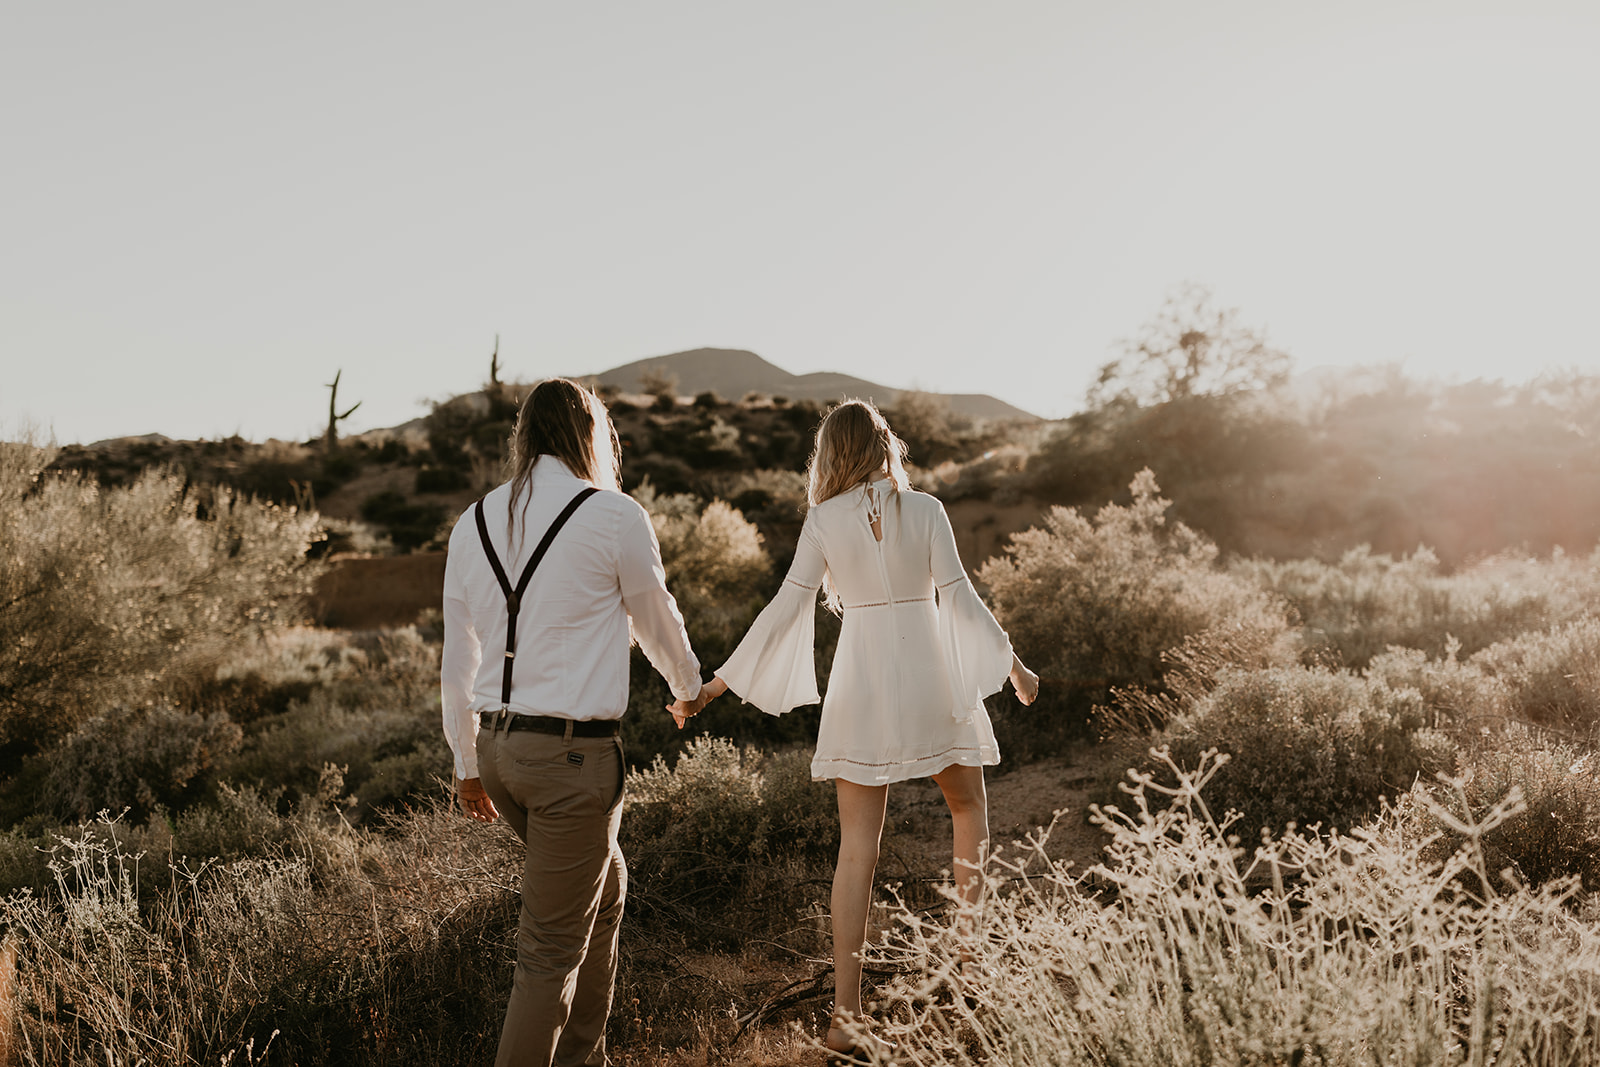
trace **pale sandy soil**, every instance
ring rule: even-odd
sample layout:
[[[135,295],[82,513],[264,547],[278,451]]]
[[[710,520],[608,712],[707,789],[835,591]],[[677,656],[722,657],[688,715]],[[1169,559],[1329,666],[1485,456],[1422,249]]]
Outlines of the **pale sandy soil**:
[[[648,1041],[612,1051],[617,1067],[711,1067],[728,1063],[759,1067],[821,1067],[824,1058],[815,1040],[831,1000],[831,978],[824,960],[777,962],[755,950],[744,956],[697,956],[679,961],[684,978],[706,988],[708,1003],[715,1003],[724,1019],[713,1021],[693,1048],[670,1051],[647,1048]],[[988,778],[991,836],[1003,855],[1020,851],[1016,842],[1055,822],[1046,847],[1052,859],[1070,861],[1077,872],[1098,861],[1103,834],[1083,819],[1092,789],[1108,776],[1106,751],[1086,745],[1071,755],[1032,763]],[[936,785],[928,779],[893,786],[879,872],[883,880],[900,883],[906,896],[936,902],[938,883],[951,864],[949,817]],[[784,993],[789,986],[788,997],[804,997],[768,1023],[733,1040],[737,1026],[731,1020]],[[889,913],[885,908],[876,917],[875,932],[880,933]]]

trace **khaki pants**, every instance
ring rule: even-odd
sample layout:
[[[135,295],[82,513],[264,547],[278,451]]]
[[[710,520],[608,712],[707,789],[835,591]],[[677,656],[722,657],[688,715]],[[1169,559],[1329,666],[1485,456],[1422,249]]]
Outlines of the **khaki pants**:
[[[612,1000],[619,930],[626,889],[626,866],[618,844],[624,765],[618,738],[570,738],[530,731],[492,731],[484,727],[476,736],[482,783],[497,808],[527,846],[522,883],[515,977],[495,1067],[601,1067],[606,1064],[605,1028]]]

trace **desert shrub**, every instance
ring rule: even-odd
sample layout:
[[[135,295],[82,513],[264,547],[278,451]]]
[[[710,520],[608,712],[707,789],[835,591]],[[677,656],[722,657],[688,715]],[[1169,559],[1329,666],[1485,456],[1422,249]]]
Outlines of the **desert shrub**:
[[[1591,737],[1600,722],[1600,617],[1590,616],[1543,632],[1523,634],[1484,649],[1470,661],[1504,686],[1509,713],[1522,720]]]
[[[117,702],[143,702],[184,678],[208,673],[233,648],[262,632],[297,621],[319,565],[305,558],[316,531],[316,516],[246,500],[229,491],[192,488],[175,474],[149,470],[124,488],[102,488],[78,474],[44,474],[49,451],[24,445],[0,444],[0,766],[63,737],[86,717]]]
[[[1372,658],[1363,674],[1393,689],[1409,688],[1417,691],[1423,699],[1426,725],[1448,731],[1460,741],[1470,740],[1481,731],[1500,725],[1508,713],[1508,696],[1504,683],[1483,670],[1478,663],[1458,659],[1459,645],[1448,641],[1443,657],[1431,658],[1420,649],[1392,647]]]
[[[660,545],[668,586],[677,601],[697,650],[712,644],[724,646],[741,635],[763,605],[772,566],[759,533],[738,511],[719,499],[703,506],[694,496],[657,494],[650,485],[643,485],[632,494],[649,513]]]
[[[352,832],[297,814],[279,854],[220,863],[176,861],[162,870],[164,883],[152,890],[126,828],[102,821],[60,838],[45,891],[0,898],[0,926],[7,930],[5,981],[13,1062],[27,1064],[268,1062],[413,1065],[483,1061],[492,1056],[512,969],[516,915],[514,875],[521,866],[520,845],[505,827],[478,826],[431,801],[404,812],[381,835]],[[340,854],[336,864],[317,857],[317,851]],[[274,818],[258,805],[252,819]]]
[[[1282,631],[1263,627],[1224,627],[1210,629],[1186,637],[1180,646],[1160,653],[1166,669],[1159,690],[1137,686],[1113,689],[1111,703],[1094,709],[1101,739],[1137,739],[1159,729],[1212,691],[1227,671],[1263,669],[1291,662],[1295,645]]]
[[[448,493],[470,488],[468,473],[456,467],[425,466],[417,468],[414,486],[416,493]]]
[[[397,706],[350,706],[325,690],[317,690],[305,701],[295,703],[287,713],[259,721],[223,770],[232,782],[281,791],[284,805],[291,804],[315,792],[324,765],[343,767],[346,784],[360,806],[351,815],[358,818],[371,808],[391,805],[432,789],[435,778],[450,767],[449,750],[440,728],[437,707]]]
[[[1427,849],[1436,856],[1462,844],[1458,823],[1476,823],[1515,798],[1517,809],[1484,834],[1483,845],[1491,878],[1509,866],[1517,878],[1536,887],[1577,877],[1586,891],[1600,890],[1600,769],[1591,750],[1537,736],[1514,726],[1497,738],[1494,745],[1480,748],[1465,759],[1457,777],[1447,782],[1422,782],[1416,787],[1435,801],[1422,804],[1413,796],[1396,809],[1409,839],[1421,842],[1438,837]]]
[[[691,741],[672,766],[659,756],[648,769],[629,773],[621,842],[630,863],[630,885],[637,912],[657,921],[681,922],[690,916],[708,932],[732,933],[737,925],[761,928],[791,920],[799,899],[792,863],[827,858],[838,844],[832,789],[810,781],[808,751],[768,757],[749,747],[741,753],[729,740],[701,736]]]
[[[1167,525],[1168,502],[1160,497],[1153,478],[1147,470],[1134,479],[1130,506],[1104,506],[1091,520],[1068,508],[1053,508],[1044,526],[1013,535],[1004,557],[988,560],[977,576],[990,587],[994,611],[1020,655],[1043,679],[1039,702],[1015,716],[1022,725],[1010,732],[1020,744],[1040,736],[1063,718],[1082,732],[1092,706],[1108,703],[1113,689],[1137,686],[1159,691],[1163,669],[1162,653],[1180,646],[1187,637],[1207,631],[1253,632],[1266,642],[1291,640],[1283,606],[1277,598],[1216,566],[1216,546],[1182,524]]]
[[[412,503],[402,494],[393,490],[385,490],[367,497],[360,507],[362,518],[381,528],[400,551],[407,552],[422,548],[436,539],[441,527],[450,517],[445,507],[437,504]]]
[[[70,736],[41,756],[45,772],[36,808],[64,819],[82,820],[101,810],[128,811],[130,820],[142,823],[157,807],[178,811],[207,796],[219,767],[240,746],[243,731],[223,713],[204,715],[158,705],[145,707],[118,706],[85,720]]]
[[[292,821],[278,813],[277,801],[281,789],[265,795],[250,786],[236,787],[225,782],[219,785],[215,799],[210,803],[193,807],[172,817],[170,849],[174,856],[228,862],[281,856],[294,836]]]
[[[242,744],[221,766],[218,777],[277,796],[281,810],[288,810],[316,791],[324,765],[343,766],[345,783],[356,802],[348,817],[358,822],[376,808],[390,807],[433,789],[435,778],[449,768],[448,748],[439,725],[438,694],[439,649],[410,627],[389,631],[338,633],[306,629],[284,633],[228,666],[225,681],[250,682],[246,695],[262,691],[261,704],[249,705]]]
[[[1204,753],[1214,750],[1230,755],[1209,786],[1208,801],[1215,809],[1238,811],[1242,828],[1252,833],[1264,826],[1276,831],[1289,824],[1353,827],[1378,810],[1383,797],[1399,797],[1418,780],[1452,768],[1455,748],[1444,734],[1428,728],[1424,701],[1414,689],[1391,689],[1381,681],[1326,669],[1295,666],[1223,673],[1215,688],[1179,714],[1156,738],[1178,766],[1199,768]],[[1166,760],[1148,755],[1140,762],[1144,773],[1157,773]]]
[[[1480,899],[1447,890],[1460,873],[1484,868],[1480,842],[1506,810],[1467,830],[1464,848],[1436,862],[1390,835],[1287,835],[1246,847],[1210,813],[1201,793],[1212,763],[1176,777],[1170,799],[1138,786],[1125,813],[1101,812],[1098,821],[1110,833],[1109,859],[1081,877],[1037,852],[991,868],[982,917],[985,936],[958,943],[948,924],[907,910],[899,914],[901,937],[868,960],[898,973],[879,993],[882,1039],[895,1047],[875,1052],[872,1062],[915,1066],[1002,1063],[1017,1067],[1103,1067],[1108,1064],[1298,1064],[1345,1067],[1376,1063],[1450,1065],[1514,1063],[1540,1067],[1600,1061],[1600,930],[1571,916],[1565,905],[1571,886],[1521,890]]]
[[[1345,666],[1361,667],[1390,646],[1417,648],[1439,658],[1453,639],[1466,655],[1523,632],[1578,618],[1600,597],[1600,574],[1593,560],[1575,560],[1558,554],[1545,561],[1512,556],[1495,557],[1446,575],[1433,552],[1424,547],[1398,560],[1361,546],[1345,553],[1335,564],[1308,558],[1279,562],[1256,559],[1234,563],[1233,570],[1287,600],[1301,616],[1310,646],[1330,649]]]

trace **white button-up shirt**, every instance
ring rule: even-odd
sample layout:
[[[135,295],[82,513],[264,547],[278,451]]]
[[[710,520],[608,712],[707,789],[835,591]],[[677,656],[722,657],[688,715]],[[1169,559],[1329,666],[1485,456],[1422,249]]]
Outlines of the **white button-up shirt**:
[[[693,699],[700,690],[700,665],[690,646],[677,605],[666,587],[659,547],[647,512],[623,493],[603,491],[586,499],[556,536],[521,599],[509,708],[513,712],[584,720],[621,718],[628,704],[630,615],[639,645],[679,699]],[[450,539],[444,582],[444,640],[441,675],[444,731],[453,751],[457,778],[479,777],[475,743],[478,712],[500,708],[508,612],[505,598],[482,546],[471,508],[458,519]],[[587,484],[548,454],[535,461],[529,491],[520,499],[514,537],[507,543],[508,482],[484,497],[485,520],[492,544],[514,588],[528,559],[557,515]]]

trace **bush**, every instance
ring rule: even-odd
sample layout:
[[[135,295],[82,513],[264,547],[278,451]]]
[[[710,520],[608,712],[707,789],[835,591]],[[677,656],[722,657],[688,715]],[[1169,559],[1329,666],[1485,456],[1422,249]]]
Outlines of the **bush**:
[[[791,866],[796,862],[826,860],[837,847],[838,833],[832,789],[809,780],[809,754],[799,751],[768,757],[750,748],[742,753],[725,739],[704,737],[692,739],[671,768],[659,755],[649,769],[629,773],[622,841],[630,865],[631,893],[640,913],[676,925],[692,920],[707,932],[784,928],[802,896]]]
[[[40,758],[46,772],[36,809],[64,819],[83,820],[104,809],[116,814],[126,809],[132,822],[143,822],[155,809],[180,810],[205,797],[215,784],[217,769],[240,745],[243,731],[224,714],[203,715],[162,706],[141,708],[121,706],[86,720],[63,742]]]
[[[1455,747],[1445,735],[1426,726],[1426,710],[1420,694],[1413,689],[1391,689],[1380,680],[1320,668],[1282,667],[1224,673],[1215,688],[1182,712],[1156,738],[1179,767],[1198,769],[1206,752],[1217,749],[1231,757],[1209,786],[1208,797],[1213,809],[1238,811],[1242,828],[1252,833],[1263,826],[1276,832],[1289,824],[1353,827],[1378,811],[1383,798],[1397,798],[1422,778],[1453,768]],[[1144,773],[1157,773],[1164,760],[1149,755],[1141,762]]]
[[[176,474],[150,470],[124,488],[102,488],[78,474],[44,474],[49,451],[25,445],[0,444],[0,769],[13,772],[17,758],[65,736],[85,718],[118,702],[143,703],[188,678],[203,675],[249,638],[299,620],[319,564],[306,560],[307,549],[316,535],[316,516],[247,500],[227,490],[190,487]]]
[[[1522,720],[1565,731],[1574,732],[1593,740],[1600,723],[1600,618],[1590,616],[1544,632],[1523,634],[1487,648],[1473,657],[1471,662],[1504,686],[1509,713]]]
[[[1577,877],[1586,891],[1600,890],[1600,769],[1593,753],[1568,744],[1543,740],[1515,727],[1497,737],[1497,746],[1480,749],[1466,760],[1458,778],[1446,783],[1420,783],[1417,788],[1434,799],[1432,805],[1411,797],[1398,809],[1408,840],[1440,839],[1429,850],[1434,856],[1446,854],[1461,845],[1464,839],[1451,823],[1483,821],[1492,810],[1516,800],[1516,809],[1482,837],[1491,878],[1509,866],[1521,881],[1536,887]]]
[[[735,509],[719,499],[703,506],[692,496],[659,494],[647,484],[634,491],[633,495],[649,513],[658,539],[669,588],[678,603],[697,652],[703,644],[731,647],[730,642],[741,635],[764,604],[771,564],[758,531]]]
[[[1063,716],[1081,732],[1094,705],[1108,703],[1113,689],[1137,686],[1156,691],[1162,688],[1163,653],[1181,645],[1189,637],[1209,631],[1251,636],[1246,644],[1279,648],[1275,656],[1293,658],[1293,640],[1282,602],[1253,584],[1216,568],[1216,546],[1184,525],[1167,526],[1168,502],[1160,497],[1153,477],[1145,470],[1132,483],[1133,502],[1127,507],[1107,505],[1090,520],[1067,508],[1052,508],[1044,526],[1013,535],[1005,557],[988,560],[977,576],[991,588],[994,611],[1023,660],[1044,678],[1039,702],[1017,716],[1029,725],[1018,728],[1020,742],[1046,728],[1041,725]]]
[[[1363,545],[1345,553],[1336,564],[1307,559],[1278,562],[1255,560],[1236,563],[1232,570],[1287,600],[1299,614],[1312,647],[1328,648],[1345,666],[1361,667],[1392,645],[1419,649],[1440,658],[1452,640],[1468,655],[1516,634],[1578,618],[1600,593],[1600,572],[1594,560],[1572,560],[1558,553],[1546,561],[1510,556],[1490,558],[1452,574],[1444,574],[1434,553],[1425,547],[1399,559],[1373,553]]]
[[[441,527],[450,518],[443,505],[410,503],[403,494],[393,490],[386,490],[369,496],[360,507],[362,518],[382,528],[400,551],[407,552],[422,548],[436,539]]]
[[[1447,643],[1443,658],[1430,658],[1423,650],[1393,647],[1373,658],[1363,674],[1393,689],[1409,688],[1417,691],[1422,698],[1426,725],[1449,731],[1462,743],[1476,737],[1479,732],[1499,725],[1509,713],[1509,700],[1504,684],[1488,674],[1474,661],[1463,662],[1458,657],[1458,645]]]
[[[1465,848],[1436,862],[1390,835],[1336,836],[1290,835],[1245,847],[1207,812],[1206,767],[1175,778],[1173,799],[1136,787],[1127,813],[1100,812],[1111,858],[1080,878],[1038,852],[990,869],[980,937],[957,943],[947,924],[904,909],[898,914],[900,937],[867,960],[896,975],[878,993],[881,1040],[894,1043],[894,1063],[923,1065],[992,1063],[1020,1067],[1169,1064],[1199,1065],[1522,1064],[1537,1067],[1600,1062],[1600,1010],[1594,962],[1600,952],[1600,930],[1569,915],[1563,890],[1521,890],[1479,898],[1440,889],[1483,864],[1476,845],[1494,824],[1469,825]]]

